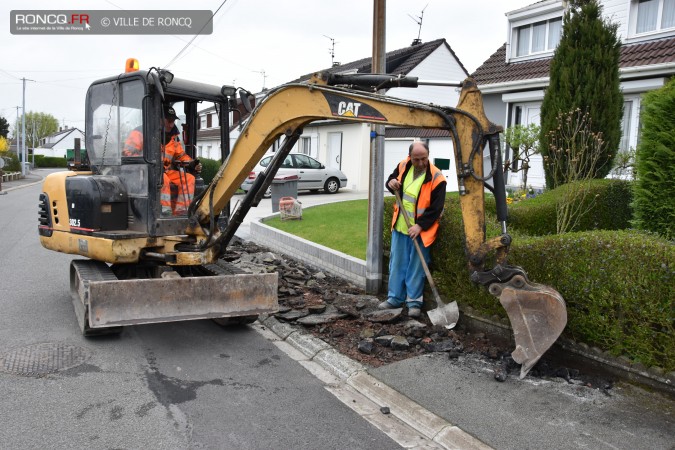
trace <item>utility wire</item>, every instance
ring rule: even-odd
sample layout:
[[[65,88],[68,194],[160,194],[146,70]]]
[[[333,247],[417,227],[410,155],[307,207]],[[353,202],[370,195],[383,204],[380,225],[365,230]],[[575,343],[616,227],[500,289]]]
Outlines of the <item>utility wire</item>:
[[[218,12],[225,4],[229,0],[224,0],[209,19],[202,27],[199,31],[174,57],[169,63],[165,65],[165,68],[168,68],[172,63],[176,61],[179,57],[192,43],[201,33],[208,24],[212,22],[214,17]]]

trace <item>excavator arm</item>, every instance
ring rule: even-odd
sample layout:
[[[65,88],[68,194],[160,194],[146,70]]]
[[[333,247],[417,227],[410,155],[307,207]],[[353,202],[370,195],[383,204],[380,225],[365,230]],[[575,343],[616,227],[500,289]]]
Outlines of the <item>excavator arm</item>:
[[[328,85],[334,79],[330,75],[316,74],[309,84],[288,84],[273,90],[254,111],[234,146],[230,156],[220,169],[208,189],[192,206],[191,227],[186,231],[203,244],[194,248],[197,252],[216,247],[212,253],[215,257],[226,245],[244,216],[251,201],[242,203],[240,211],[235,211],[229,227],[221,233],[213,226],[213,217],[218,215],[250,171],[279,136],[286,135],[286,144],[277,153],[266,174],[249,193],[249,197],[256,197],[256,190],[263,192],[306,125],[316,120],[335,119],[345,121],[448,130],[453,140],[469,270],[472,280],[486,287],[504,305],[513,327],[516,347],[511,356],[522,365],[521,377],[525,376],[543,354],[556,340],[566,325],[566,308],[562,296],[553,288],[529,282],[523,269],[506,264],[511,239],[506,230],[507,209],[499,139],[501,128],[489,122],[484,112],[481,94],[472,78],[463,82],[459,102],[456,108],[434,106]],[[497,204],[497,218],[502,227],[502,235],[486,240],[484,192],[486,188],[494,193]],[[388,80],[367,75],[363,83],[372,88],[380,87]],[[489,151],[491,163],[488,174],[484,173],[483,154],[486,147]],[[414,85],[416,80],[393,78],[389,82],[397,81],[401,85]],[[485,268],[486,257],[494,254],[495,267]]]

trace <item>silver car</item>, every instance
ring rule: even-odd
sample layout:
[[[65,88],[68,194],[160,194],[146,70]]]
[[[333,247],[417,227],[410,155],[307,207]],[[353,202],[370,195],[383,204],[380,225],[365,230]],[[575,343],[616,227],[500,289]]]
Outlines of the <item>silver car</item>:
[[[337,193],[340,188],[346,187],[347,183],[347,178],[345,174],[338,169],[326,167],[315,159],[303,154],[292,153],[287,156],[278,171],[275,177],[283,177],[291,175],[298,175],[298,190],[305,190],[316,191],[323,189],[326,193],[331,194]],[[241,185],[241,189],[248,192],[259,173],[265,169],[270,163],[274,155],[262,158],[248,177]],[[264,195],[265,199],[271,196],[271,188],[268,188]]]

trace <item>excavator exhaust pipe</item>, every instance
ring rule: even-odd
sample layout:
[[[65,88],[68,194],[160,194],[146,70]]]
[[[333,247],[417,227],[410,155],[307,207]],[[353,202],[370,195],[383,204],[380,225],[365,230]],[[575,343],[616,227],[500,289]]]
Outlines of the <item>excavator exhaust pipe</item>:
[[[491,294],[496,296],[506,311],[512,326],[516,347],[512,354],[513,360],[521,365],[520,379],[524,378],[541,357],[553,344],[565,328],[567,321],[567,314],[566,307],[563,297],[554,289],[548,286],[529,282],[525,276],[517,275],[505,283],[494,283],[490,285],[489,290]]]

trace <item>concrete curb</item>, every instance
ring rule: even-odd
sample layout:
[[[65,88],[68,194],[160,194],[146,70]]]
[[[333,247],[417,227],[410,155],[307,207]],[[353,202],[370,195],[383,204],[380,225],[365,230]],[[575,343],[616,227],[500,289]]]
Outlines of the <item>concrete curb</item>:
[[[340,353],[322,340],[301,331],[285,323],[279,322],[275,317],[260,317],[260,322],[281,341],[306,358],[303,365],[309,370],[308,364],[315,363],[327,371],[333,376],[323,380],[334,390],[352,389],[359,395],[363,396],[381,407],[388,407],[393,416],[423,436],[446,449],[491,449],[486,444],[426,409],[412,400],[368,374],[365,366]],[[339,384],[335,385],[336,380]]]
[[[4,192],[8,192],[19,189],[36,185],[42,183],[44,179],[44,177],[34,182],[23,184],[21,184],[17,186],[9,187],[5,187],[6,184],[10,184],[13,182],[4,182],[2,183],[3,187],[2,191]]]
[[[362,288],[366,288],[366,265],[364,261],[298,237],[291,234],[266,225],[260,220],[250,222],[250,230],[251,238],[257,243],[267,247],[274,251],[280,252],[326,271],[334,275],[347,280]]]

